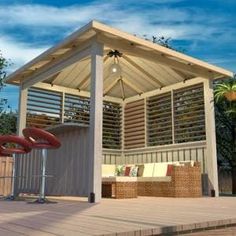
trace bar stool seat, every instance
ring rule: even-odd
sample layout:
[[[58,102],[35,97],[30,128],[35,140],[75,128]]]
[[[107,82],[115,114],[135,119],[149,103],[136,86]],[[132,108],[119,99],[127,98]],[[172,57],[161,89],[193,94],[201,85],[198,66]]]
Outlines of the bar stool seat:
[[[61,145],[60,141],[52,134],[44,130],[37,128],[26,128],[23,130],[23,134],[26,140],[27,140],[32,144],[32,148],[37,149],[56,149],[60,147]]]
[[[12,175],[12,184],[11,195],[5,199],[9,200],[14,200],[15,198],[15,189],[16,169],[16,154],[26,154],[30,152],[31,150],[31,143],[22,137],[17,136],[13,135],[2,135],[4,136],[0,136],[0,155],[7,156],[13,156],[13,160]]]
[[[60,141],[52,134],[44,130],[38,128],[30,127],[29,128],[25,128],[23,131],[23,135],[25,136],[26,140],[30,142],[31,144],[31,148],[36,149],[40,149],[42,150],[41,169],[42,167],[41,178],[41,185],[39,198],[34,202],[36,203],[50,203],[50,201],[46,200],[45,196],[45,192],[46,176],[47,178],[46,172],[46,168],[47,150],[50,149],[56,149],[60,147],[61,145]]]
[[[0,153],[4,155],[22,154],[25,154],[31,151],[31,143],[25,139],[25,138],[13,135],[3,135],[1,136],[0,137]],[[11,144],[15,146],[10,147],[7,146],[7,144]],[[16,144],[17,145],[19,146],[16,147]]]

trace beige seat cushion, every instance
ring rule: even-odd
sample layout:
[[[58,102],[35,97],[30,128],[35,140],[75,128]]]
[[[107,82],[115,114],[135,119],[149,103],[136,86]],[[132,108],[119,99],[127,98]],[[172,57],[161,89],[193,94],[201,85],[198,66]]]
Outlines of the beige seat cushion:
[[[104,177],[102,178],[102,182],[135,182],[137,181],[137,177],[121,176],[117,176],[113,177]]]
[[[144,166],[144,168],[142,177],[152,177],[153,175],[154,167],[154,163],[145,163]]]
[[[115,176],[116,165],[115,167],[115,165],[107,164],[103,164],[102,167],[102,177],[106,177]]]
[[[164,177],[166,176],[168,164],[173,164],[169,162],[163,162],[161,163],[155,163],[154,168],[153,177]]]
[[[180,161],[180,164],[186,165],[190,165],[192,168],[194,165],[194,161],[192,160],[188,160],[186,161]]]
[[[138,182],[170,182],[171,180],[171,176],[165,176],[163,177],[139,177],[137,178]]]

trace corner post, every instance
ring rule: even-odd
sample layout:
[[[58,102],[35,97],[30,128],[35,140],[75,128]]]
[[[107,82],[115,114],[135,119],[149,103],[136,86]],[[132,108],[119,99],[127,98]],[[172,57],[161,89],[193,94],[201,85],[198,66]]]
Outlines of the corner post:
[[[91,87],[90,110],[90,115],[89,138],[89,142],[88,146],[89,150],[89,165],[88,170],[89,168],[88,179],[88,202],[100,202],[101,198],[101,193],[102,177],[101,173],[102,159],[102,138],[103,116],[103,52],[104,44],[94,41],[91,46]]]
[[[215,190],[215,197],[219,196],[218,179],[217,157],[216,142],[215,120],[214,100],[213,81],[209,79],[206,79],[204,83],[205,113],[206,136],[207,149],[206,152],[206,165],[209,182],[209,192],[210,194],[211,190]]]
[[[18,114],[17,127],[17,131],[18,135],[22,135],[22,130],[26,127],[27,103],[28,89],[25,88],[21,85],[19,89],[19,97]]]

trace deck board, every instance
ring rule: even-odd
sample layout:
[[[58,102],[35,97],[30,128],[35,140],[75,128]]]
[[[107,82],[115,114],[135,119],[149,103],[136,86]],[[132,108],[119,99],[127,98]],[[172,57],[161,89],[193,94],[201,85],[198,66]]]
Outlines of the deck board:
[[[138,235],[150,235],[173,231],[191,230],[195,228],[214,227],[219,225],[236,224],[236,211],[235,213],[236,203],[235,198],[209,198],[187,199],[161,198],[147,197],[140,197],[136,199],[126,199],[122,200],[108,199],[103,199],[100,204],[89,204],[83,199],[79,199],[73,198],[73,201],[63,200],[58,200],[57,204],[40,205],[28,204],[24,202],[10,202],[0,201],[0,207],[1,211],[0,218],[0,235],[21,235],[40,236],[67,235],[71,236],[78,235]]]

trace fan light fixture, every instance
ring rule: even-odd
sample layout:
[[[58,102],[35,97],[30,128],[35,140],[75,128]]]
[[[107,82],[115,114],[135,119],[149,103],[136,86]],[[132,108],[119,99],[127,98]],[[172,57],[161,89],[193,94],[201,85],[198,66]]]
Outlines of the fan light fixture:
[[[111,64],[109,71],[110,69],[110,74],[113,76],[118,76],[116,77],[120,76],[122,71],[119,63],[119,58],[122,57],[122,53],[121,53],[117,50],[112,50],[107,54],[109,57],[113,57],[114,59],[114,61],[112,65]]]

